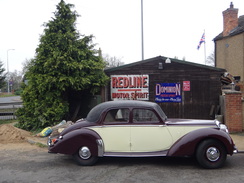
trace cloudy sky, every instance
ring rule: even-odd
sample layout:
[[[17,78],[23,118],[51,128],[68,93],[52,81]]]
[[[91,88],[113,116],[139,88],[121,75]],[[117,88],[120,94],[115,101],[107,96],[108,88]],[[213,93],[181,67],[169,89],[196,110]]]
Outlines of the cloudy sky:
[[[223,21],[222,12],[229,8],[231,0],[143,0],[144,10],[144,59],[155,57],[160,55],[173,58],[176,57],[197,63],[205,64],[204,57],[204,45],[201,46],[200,50],[196,49],[204,30],[206,35],[206,55],[208,56],[214,49],[213,38],[223,31]],[[88,35],[92,34],[96,37],[92,41],[97,44],[97,48],[101,48],[104,54],[121,59],[122,62],[129,63],[142,60],[141,47],[141,0],[65,0],[66,3],[70,3],[75,5],[74,9],[81,15],[78,19],[77,24],[77,30],[82,34]],[[23,62],[34,57],[36,49],[39,43],[40,36],[43,32],[43,23],[48,22],[51,18],[56,10],[56,6],[61,0],[0,0],[0,15],[1,19],[0,42],[0,61],[4,62],[4,67],[7,68],[7,59],[9,64],[9,71],[13,72],[15,70],[21,71]],[[239,9],[239,16],[244,15],[244,0],[233,0],[234,7]]]

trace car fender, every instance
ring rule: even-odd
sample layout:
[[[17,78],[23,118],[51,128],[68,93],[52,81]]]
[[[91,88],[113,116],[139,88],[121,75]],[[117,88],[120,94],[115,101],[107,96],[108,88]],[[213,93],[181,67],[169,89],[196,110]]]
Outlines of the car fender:
[[[54,146],[49,148],[49,151],[55,153],[67,154],[72,155],[76,153],[81,146],[88,146],[92,153],[92,155],[97,156],[98,154],[98,147],[97,140],[102,138],[96,133],[96,132],[90,129],[86,128],[81,128],[83,129],[78,129],[70,132],[62,136],[60,136],[58,142],[54,144]]]
[[[218,129],[211,128],[207,129],[206,128],[202,129],[199,129],[188,133],[182,137],[172,145],[167,154],[167,156],[190,156],[194,155],[196,149],[199,143],[205,139],[209,139],[210,138],[220,140],[218,141],[222,142],[226,149],[228,154],[232,155],[233,154],[234,146],[233,140],[231,138],[228,133]]]

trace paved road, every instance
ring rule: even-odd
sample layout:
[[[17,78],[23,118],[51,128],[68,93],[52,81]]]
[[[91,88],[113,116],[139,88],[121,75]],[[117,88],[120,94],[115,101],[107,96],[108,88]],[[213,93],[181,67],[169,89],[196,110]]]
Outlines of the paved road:
[[[11,150],[0,150],[0,183],[11,183],[48,182],[56,182],[65,183],[69,182],[96,183],[139,183],[143,182],[148,183],[159,183],[163,182],[168,183],[200,183],[204,182],[227,183],[244,183],[244,154],[237,154],[231,157],[228,157],[225,167],[221,169],[211,170],[201,169],[193,159],[177,158],[106,158],[100,159],[98,163],[94,166],[86,167],[82,167],[77,165],[70,156],[53,154],[49,154],[45,151],[36,149],[34,150],[25,151]]]
[[[19,97],[21,96],[14,96],[12,97],[0,97],[0,103],[8,103],[15,102],[19,102],[21,98]]]

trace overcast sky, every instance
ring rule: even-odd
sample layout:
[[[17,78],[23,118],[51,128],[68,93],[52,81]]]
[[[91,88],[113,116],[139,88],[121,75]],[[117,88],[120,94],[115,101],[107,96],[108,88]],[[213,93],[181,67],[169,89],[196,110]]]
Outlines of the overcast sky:
[[[167,57],[182,59],[192,62],[205,64],[204,57],[204,45],[201,46],[200,50],[196,49],[204,30],[206,35],[206,48],[207,56],[214,51],[214,44],[212,40],[223,30],[223,19],[222,12],[230,7],[231,0],[143,0],[144,10],[144,59],[152,58],[160,55]],[[141,0],[65,0],[66,3],[70,3],[75,5],[75,9],[81,17],[78,18],[77,25],[77,30],[82,34],[88,35],[92,34],[96,37],[92,41],[97,44],[97,48],[101,47],[103,54],[118,57],[124,64],[142,60],[141,47]],[[56,10],[56,6],[61,0],[0,0],[0,15],[1,19],[0,42],[0,59],[4,64],[4,66],[7,70],[7,59],[9,64],[9,72],[16,70],[21,71],[23,62],[34,57],[36,49],[39,43],[40,36],[43,32],[43,23],[48,22],[51,18]],[[234,7],[239,9],[239,16],[244,15],[244,0],[233,0]]]

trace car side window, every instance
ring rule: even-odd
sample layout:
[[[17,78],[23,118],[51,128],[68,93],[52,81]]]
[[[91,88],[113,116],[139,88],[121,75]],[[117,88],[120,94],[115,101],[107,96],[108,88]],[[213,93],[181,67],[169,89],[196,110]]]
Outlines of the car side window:
[[[119,109],[112,109],[109,111],[108,111],[104,120],[104,123],[116,123],[121,122],[128,123],[129,121],[129,109],[126,109],[123,108]]]
[[[133,112],[133,122],[136,123],[158,123],[159,121],[158,117],[156,115],[152,110],[144,109],[134,109]]]

